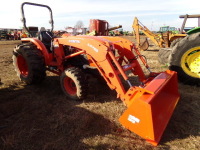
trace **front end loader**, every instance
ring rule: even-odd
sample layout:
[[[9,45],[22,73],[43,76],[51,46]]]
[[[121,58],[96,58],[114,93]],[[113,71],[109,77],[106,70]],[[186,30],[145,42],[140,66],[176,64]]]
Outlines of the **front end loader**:
[[[78,36],[54,37],[52,32],[47,31],[43,31],[39,34],[39,38],[26,38],[22,39],[22,43],[15,48],[13,52],[13,61],[17,74],[21,80],[28,84],[41,83],[45,78],[46,70],[50,71],[60,76],[60,82],[63,91],[68,98],[77,100],[86,99],[87,93],[87,88],[88,84],[85,75],[87,69],[87,73],[92,73],[93,71],[97,71],[103,79],[104,79],[111,90],[116,90],[118,99],[119,97],[127,107],[127,109],[119,119],[120,122],[123,126],[139,135],[155,146],[158,144],[175,108],[180,96],[178,91],[177,78],[176,72],[168,70],[164,72],[158,73],[151,72],[144,57],[140,53],[131,41],[119,37],[99,36],[86,36],[82,35]],[[24,5],[30,5],[44,7],[48,8],[50,12],[52,28],[51,31],[53,30],[52,12],[49,6],[26,2],[22,4],[22,14],[24,26],[26,27],[24,13],[23,9]],[[126,72],[131,70],[131,73],[138,77],[140,82],[139,86],[132,84]],[[140,60],[149,71],[149,75],[145,75],[138,60]],[[127,89],[125,84],[129,85]]]

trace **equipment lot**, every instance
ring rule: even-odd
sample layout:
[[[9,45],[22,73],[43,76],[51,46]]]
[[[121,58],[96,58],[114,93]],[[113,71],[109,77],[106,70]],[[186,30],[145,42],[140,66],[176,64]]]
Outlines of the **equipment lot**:
[[[199,87],[186,85],[179,83],[179,89],[181,96],[180,100],[170,121],[158,147],[154,147],[147,143],[140,137],[124,128],[119,124],[118,119],[126,107],[116,98],[116,94],[105,86],[100,84],[96,81],[92,81],[93,86],[91,86],[89,97],[81,103],[66,99],[61,89],[59,82],[59,77],[51,73],[48,73],[45,81],[40,85],[27,86],[20,81],[17,77],[12,64],[12,53],[14,46],[21,41],[0,41],[0,77],[3,84],[0,85],[0,149],[28,149],[32,150],[45,149],[95,149],[148,149],[200,149],[200,100],[199,95],[200,91]],[[149,51],[141,52],[147,57],[149,65],[153,71],[163,71],[168,68],[159,64],[157,60],[157,51],[156,47],[151,47]],[[133,37],[127,37],[132,41]]]

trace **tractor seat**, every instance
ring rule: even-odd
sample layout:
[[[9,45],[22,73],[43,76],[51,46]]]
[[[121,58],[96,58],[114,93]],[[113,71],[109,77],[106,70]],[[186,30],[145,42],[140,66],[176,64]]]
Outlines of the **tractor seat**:
[[[49,52],[51,52],[51,48],[50,50],[51,47],[51,43],[53,38],[53,36],[52,32],[48,31],[41,31],[38,36],[38,38],[45,46]]]

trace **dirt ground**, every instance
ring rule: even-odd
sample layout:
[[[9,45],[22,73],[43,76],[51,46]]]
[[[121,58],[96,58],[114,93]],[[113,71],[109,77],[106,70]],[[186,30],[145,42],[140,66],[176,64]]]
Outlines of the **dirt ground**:
[[[102,85],[97,82],[89,89],[90,93],[87,99],[82,102],[77,102],[66,99],[60,88],[59,77],[49,73],[44,82],[39,85],[28,86],[21,82],[16,75],[12,63],[12,51],[15,45],[19,44],[21,41],[0,41],[0,74],[1,82],[0,89],[0,150],[72,150],[95,149],[103,150],[107,149],[112,150],[116,149],[121,150],[142,149],[170,149],[177,150],[200,149],[200,91],[200,87],[185,85],[179,82],[179,89],[181,98],[167,127],[158,146],[154,147],[149,144],[142,138],[122,127],[117,120],[125,109],[125,107],[120,100],[116,98],[116,93],[110,90],[104,85]],[[149,51],[141,52],[146,56],[153,71],[162,71],[168,68],[159,64],[157,60],[157,47],[150,47]]]

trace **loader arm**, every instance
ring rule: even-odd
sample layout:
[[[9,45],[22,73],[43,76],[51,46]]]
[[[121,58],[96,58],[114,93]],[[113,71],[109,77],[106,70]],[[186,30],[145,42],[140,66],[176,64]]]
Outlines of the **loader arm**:
[[[120,76],[122,76],[125,81],[129,84],[130,83],[126,74],[125,71],[130,70],[136,75],[138,75],[141,82],[145,82],[146,78],[135,56],[132,51],[133,45],[130,41],[120,38],[116,39],[114,38],[91,36],[70,36],[66,38],[60,38],[56,39],[54,45],[69,45],[76,48],[80,50],[82,50],[81,54],[85,54],[90,56],[89,58],[93,63],[97,69],[98,69],[102,76],[106,81],[109,87],[116,90],[120,99],[124,100],[124,97],[126,92],[121,80],[120,81]],[[113,55],[115,50],[118,54],[118,56]],[[69,58],[67,55],[65,58]]]
[[[142,50],[141,47],[142,45],[140,39],[140,35],[139,31],[142,31],[146,36],[152,40],[154,44],[160,47],[163,47],[164,40],[158,35],[153,33],[154,32],[152,32],[145,26],[139,21],[137,17],[135,17],[133,23],[132,27],[134,31],[137,43],[137,48],[138,48]]]

